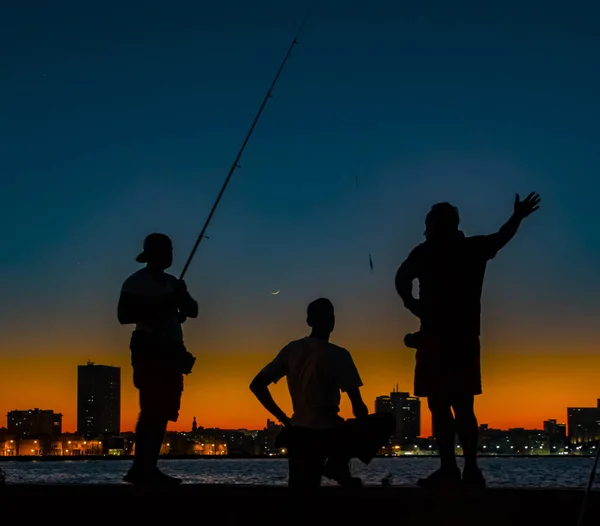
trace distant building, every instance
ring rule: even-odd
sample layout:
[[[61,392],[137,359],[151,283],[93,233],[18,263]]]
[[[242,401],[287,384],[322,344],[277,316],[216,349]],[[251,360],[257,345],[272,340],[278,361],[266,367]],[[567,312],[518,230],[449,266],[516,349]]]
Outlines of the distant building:
[[[394,407],[394,413],[396,417],[396,437],[402,442],[415,442],[420,435],[421,431],[420,404],[420,399],[412,396],[407,392],[398,392],[397,390],[389,394]]]
[[[281,429],[282,427],[282,425],[276,423],[276,422],[269,419],[267,419],[265,430],[273,430],[277,431]]]
[[[120,386],[121,372],[119,367],[97,365],[89,361],[86,365],[78,366],[77,420],[77,427],[78,433],[87,438],[95,438],[103,435],[116,436],[120,434]]]
[[[36,408],[28,410],[16,410],[12,411],[7,414],[7,434],[13,435],[18,438],[36,438],[43,437],[52,438],[60,436],[62,432],[62,414],[58,414],[51,410],[41,410]]]
[[[556,453],[554,452],[564,451],[564,447],[567,445],[566,434],[566,425],[563,423],[558,423],[556,419],[550,419],[543,422],[544,429],[544,433],[546,437],[550,453]]]
[[[567,418],[569,442],[573,445],[580,444],[587,444],[593,442],[597,442],[600,438],[600,400],[597,400],[597,407],[587,408],[567,408]]]
[[[396,427],[395,436],[400,442],[407,443],[414,443],[421,433],[420,403],[420,399],[412,396],[407,392],[400,392],[396,389],[388,396],[380,396],[375,399],[375,413],[391,413],[395,415],[396,419]]]
[[[394,405],[390,396],[378,396],[375,401],[375,413],[390,413],[394,414]]]

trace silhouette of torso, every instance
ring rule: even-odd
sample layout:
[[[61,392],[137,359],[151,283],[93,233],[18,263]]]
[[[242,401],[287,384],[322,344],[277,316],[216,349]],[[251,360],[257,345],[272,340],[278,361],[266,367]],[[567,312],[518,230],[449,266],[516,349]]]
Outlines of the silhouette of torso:
[[[131,293],[137,295],[142,302],[144,298],[150,299],[154,299],[174,293],[177,280],[175,276],[165,273],[158,279],[151,274],[146,268],[142,268],[127,278],[123,284],[122,291]],[[183,333],[181,325],[178,319],[176,310],[157,322],[139,321],[136,325],[135,330],[158,335],[167,340],[178,342],[183,342]]]
[[[294,412],[292,419],[292,425],[317,429],[328,429],[337,426],[342,419],[339,415],[340,392],[362,386],[361,379],[349,352],[345,349],[321,339],[307,337],[289,343],[283,348],[272,362],[263,369],[263,373],[267,375],[271,381],[276,382],[286,375]]]
[[[421,328],[423,332],[443,336],[478,336],[480,331],[481,296],[487,261],[495,256],[497,251],[495,238],[491,236],[481,236],[465,237],[461,232],[452,240],[446,243],[427,241],[416,247],[410,255],[419,280],[419,305],[421,312]]]

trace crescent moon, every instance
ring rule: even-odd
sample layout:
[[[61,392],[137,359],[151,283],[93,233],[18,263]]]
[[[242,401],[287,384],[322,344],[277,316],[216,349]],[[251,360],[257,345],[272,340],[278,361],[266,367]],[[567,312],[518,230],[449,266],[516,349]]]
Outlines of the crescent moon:
[[[277,291],[270,293],[273,295],[278,295],[280,292],[280,290],[277,290]]]

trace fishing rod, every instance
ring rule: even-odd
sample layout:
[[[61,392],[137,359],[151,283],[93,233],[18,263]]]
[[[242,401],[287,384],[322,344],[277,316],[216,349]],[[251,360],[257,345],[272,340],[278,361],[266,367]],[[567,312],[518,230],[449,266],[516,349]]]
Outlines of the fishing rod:
[[[583,526],[587,504],[588,497],[595,479],[598,462],[600,458],[600,442],[597,447],[597,451],[595,457],[592,469],[590,474],[582,503],[578,521],[577,522],[577,526]]]
[[[243,153],[268,101],[272,96],[272,92],[275,87],[282,72],[294,48],[298,43],[298,39],[304,27],[312,8],[316,2],[313,2],[306,12],[296,33],[287,51],[267,92],[257,113],[225,180],[200,233],[186,262],[179,279],[183,279],[192,260],[202,240],[205,236],[206,231],[223,195],[236,168],[240,168],[239,162]]]

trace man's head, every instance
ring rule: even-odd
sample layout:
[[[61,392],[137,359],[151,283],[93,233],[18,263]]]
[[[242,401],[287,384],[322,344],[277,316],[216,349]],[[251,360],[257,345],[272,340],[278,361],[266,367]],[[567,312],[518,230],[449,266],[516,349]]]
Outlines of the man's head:
[[[159,270],[164,270],[170,267],[173,261],[173,247],[170,238],[164,234],[158,233],[154,233],[147,236],[144,241],[143,248],[143,252],[137,256],[136,261],[143,263],[147,263],[148,266]]]
[[[455,236],[458,230],[460,219],[458,209],[454,206],[447,202],[442,202],[433,205],[427,215],[425,220],[426,228],[424,234],[427,240],[432,240],[446,239]]]
[[[328,334],[332,332],[335,326],[335,317],[333,304],[327,298],[319,298],[309,304],[307,310],[307,324],[312,328],[314,332],[322,334]]]

